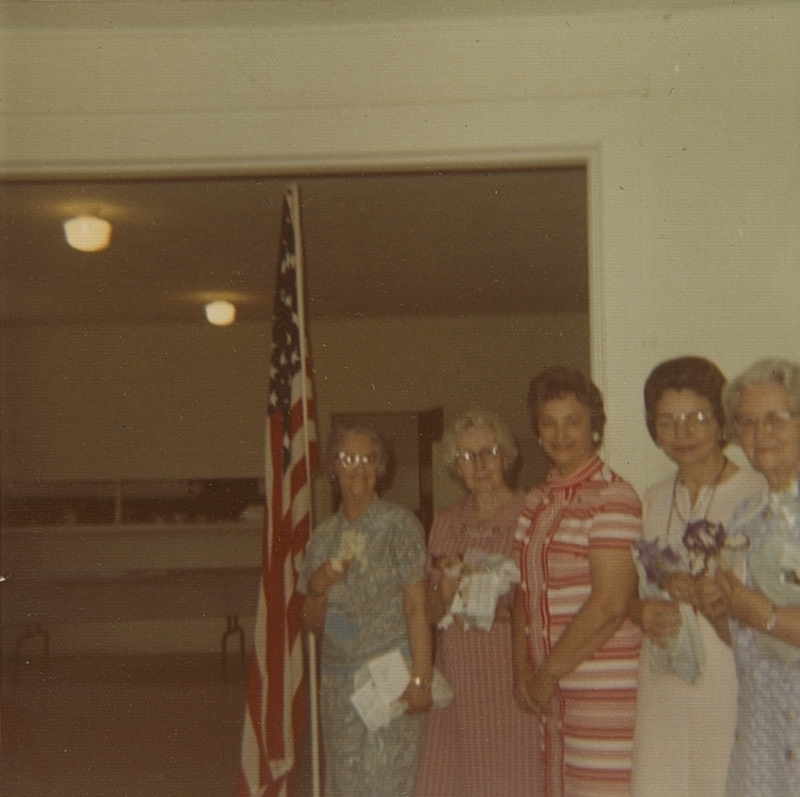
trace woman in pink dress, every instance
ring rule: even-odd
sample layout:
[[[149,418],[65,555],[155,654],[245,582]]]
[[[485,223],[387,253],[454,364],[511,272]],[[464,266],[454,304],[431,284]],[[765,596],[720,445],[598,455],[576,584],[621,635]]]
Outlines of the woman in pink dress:
[[[448,466],[469,490],[467,496],[435,518],[429,541],[427,606],[430,623],[445,627],[438,632],[436,664],[454,689],[455,697],[446,708],[432,707],[427,719],[415,795],[419,797],[484,797],[488,795],[536,795],[537,721],[514,703],[512,687],[510,612],[512,592],[500,597],[490,631],[466,627],[460,616],[451,617],[449,611],[463,575],[458,574],[466,555],[467,563],[480,562],[486,555],[513,560],[513,536],[525,496],[509,488],[506,477],[518,454],[507,426],[493,414],[473,411],[458,419],[444,440]]]
[[[633,488],[607,467],[595,452],[601,443],[605,420],[601,392],[578,371],[553,367],[532,379],[528,399],[532,422],[543,449],[554,465],[546,481],[529,493],[516,534],[522,582],[513,604],[514,691],[519,704],[542,720],[544,754],[542,762],[543,794],[549,797],[628,797],[630,788],[638,658],[642,633],[627,617],[628,605],[637,592],[637,576],[630,549],[641,533],[641,505]]]

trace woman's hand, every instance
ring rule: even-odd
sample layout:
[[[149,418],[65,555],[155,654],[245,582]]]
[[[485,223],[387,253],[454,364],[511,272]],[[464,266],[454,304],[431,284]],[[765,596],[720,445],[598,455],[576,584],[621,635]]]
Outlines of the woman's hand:
[[[424,578],[419,581],[405,587],[403,591],[403,605],[412,663],[412,679],[401,697],[407,704],[406,714],[425,712],[432,704],[431,686],[433,673],[433,639],[431,627],[426,616],[426,582]]]
[[[455,595],[459,587],[461,578],[452,578],[444,574],[440,575],[433,573],[428,576],[426,592],[426,614],[430,624],[436,626],[449,610]]]
[[[427,682],[417,683],[413,680],[408,685],[400,699],[406,704],[406,714],[425,713],[431,706],[433,701],[432,696],[431,687]]]
[[[730,611],[730,600],[727,582],[723,582],[721,578],[704,575],[698,579],[696,592],[698,600],[698,608],[709,620],[713,624],[723,618],[727,621]]]
[[[639,623],[644,633],[653,643],[662,648],[666,648],[671,640],[678,635],[681,625],[680,611],[676,602],[654,598],[640,600]]]
[[[730,617],[741,625],[749,627],[800,649],[800,605],[777,606],[760,590],[751,588],[742,583],[732,571],[722,571],[717,576],[720,586],[727,596],[730,607]]]
[[[524,711],[531,713],[536,713],[536,704],[529,690],[532,683],[534,672],[532,667],[528,663],[514,667],[513,678],[513,696],[518,706]]]
[[[316,599],[324,597],[329,589],[335,584],[343,580],[352,561],[353,560],[346,560],[342,562],[342,568],[338,569],[333,566],[330,560],[326,560],[314,572],[308,582],[308,587],[307,592],[309,596]]]
[[[534,713],[541,718],[552,713],[552,700],[558,683],[557,679],[550,670],[546,661],[536,669],[529,683],[528,692],[534,707]]]
[[[557,680],[550,671],[546,663],[535,670],[528,664],[514,668],[514,679],[513,684],[514,698],[520,708],[541,718],[552,713],[552,700],[557,684]]]
[[[343,579],[352,560],[345,561],[341,570],[334,568],[329,560],[325,560],[314,572],[308,582],[306,595],[303,606],[303,618],[305,627],[314,634],[321,635],[324,629],[327,612],[327,591],[335,584]]]
[[[462,576],[455,578],[445,575],[443,575],[439,583],[439,589],[443,603],[449,609],[460,585]]]
[[[772,613],[776,610],[769,598],[758,590],[750,588],[743,584],[731,570],[719,572],[716,578],[719,587],[727,602],[730,618],[743,625],[752,627],[758,631],[765,632],[770,621]],[[793,620],[782,628],[783,633],[773,627],[770,632],[775,636],[798,646],[798,632],[800,632],[800,606],[785,612],[787,620]]]
[[[525,598],[522,590],[518,586],[514,591],[511,609],[512,664],[513,678],[513,696],[520,709],[529,713],[536,713],[536,705],[530,692],[530,687],[534,673],[528,655]]]
[[[667,576],[664,583],[664,587],[673,599],[679,602],[687,603],[695,608],[699,608],[699,601],[697,591],[697,580],[688,573],[684,572],[677,572]]]

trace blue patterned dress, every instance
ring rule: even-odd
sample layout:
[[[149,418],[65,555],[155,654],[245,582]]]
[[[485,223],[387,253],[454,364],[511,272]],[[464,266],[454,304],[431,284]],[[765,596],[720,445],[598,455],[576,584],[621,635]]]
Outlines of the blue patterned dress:
[[[739,684],[737,723],[728,776],[726,797],[798,797],[800,793],[800,650],[750,628],[744,628],[732,621],[733,644]],[[780,571],[782,562],[796,561],[800,551],[800,502],[796,487],[793,491],[776,495],[763,494],[745,502],[734,517],[731,528],[732,533],[741,532],[748,538],[746,584],[764,591],[777,606],[800,601],[800,585],[793,585]]]
[[[409,647],[402,591],[424,577],[426,564],[424,533],[420,523],[409,510],[376,498],[363,515],[351,524],[340,511],[318,527],[311,538],[298,590],[305,593],[309,578],[325,560],[337,555],[342,535],[345,531],[361,531],[367,536],[363,564],[354,559],[343,580],[329,589],[325,627],[321,645],[320,704],[326,778],[325,797],[409,797],[413,794],[425,715],[403,715],[371,734],[348,701],[354,690],[354,674],[367,661],[399,646],[409,659]]]

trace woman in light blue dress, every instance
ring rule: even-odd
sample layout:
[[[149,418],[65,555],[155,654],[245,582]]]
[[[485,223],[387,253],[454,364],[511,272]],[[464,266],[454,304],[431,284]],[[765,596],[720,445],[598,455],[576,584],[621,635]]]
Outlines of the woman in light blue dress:
[[[744,572],[721,571],[715,580],[720,594],[707,596],[707,614],[729,613],[739,687],[736,730],[727,783],[727,797],[797,797],[800,793],[800,497],[798,487],[800,468],[800,365],[783,360],[760,360],[729,385],[725,392],[726,409],[735,435],[751,465],[765,476],[769,487],[737,509],[729,531],[743,535],[747,542]]]
[[[425,614],[426,553],[423,528],[411,511],[377,498],[376,483],[386,470],[386,450],[380,437],[366,424],[355,423],[334,428],[328,446],[328,468],[342,495],[341,509],[316,529],[310,541],[298,587],[305,595],[306,626],[321,637],[320,710],[324,752],[326,797],[393,797],[413,794],[426,710],[432,705],[432,633]],[[351,703],[357,672],[371,660],[399,648],[406,660],[411,679],[401,698],[406,712],[374,730],[369,730]]]

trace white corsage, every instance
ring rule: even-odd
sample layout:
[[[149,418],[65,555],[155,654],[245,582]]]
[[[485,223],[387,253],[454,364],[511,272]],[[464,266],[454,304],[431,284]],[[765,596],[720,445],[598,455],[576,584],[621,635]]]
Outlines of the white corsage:
[[[488,631],[492,628],[499,598],[507,593],[513,584],[518,583],[520,579],[519,569],[514,561],[499,554],[488,555],[478,549],[471,549],[466,552],[459,572],[449,577],[461,577],[459,586],[448,612],[439,623],[439,628],[445,628],[452,624],[453,616],[460,616],[466,629],[473,628]]]
[[[330,562],[333,569],[340,573],[344,568],[344,562],[354,560],[359,562],[361,572],[365,572],[368,562],[365,551],[366,547],[366,534],[362,532],[352,529],[343,532],[341,538],[339,548],[335,556],[330,558]]]

